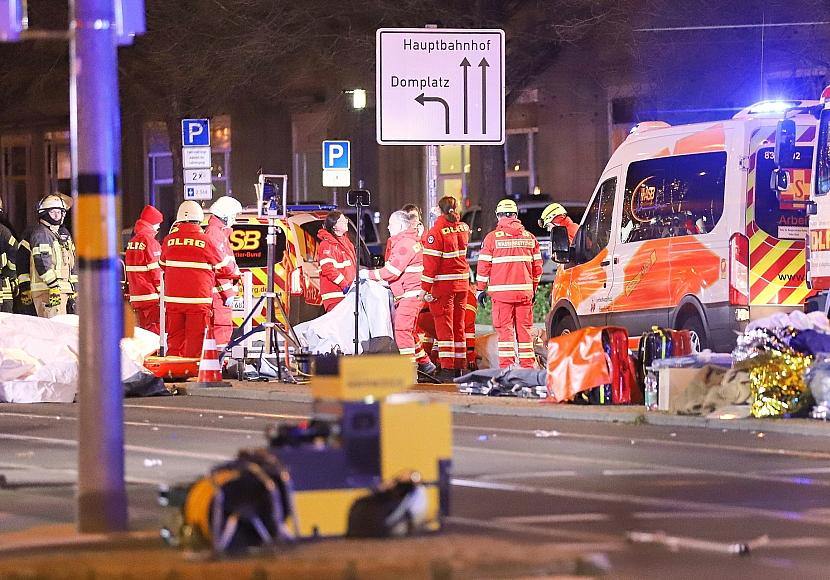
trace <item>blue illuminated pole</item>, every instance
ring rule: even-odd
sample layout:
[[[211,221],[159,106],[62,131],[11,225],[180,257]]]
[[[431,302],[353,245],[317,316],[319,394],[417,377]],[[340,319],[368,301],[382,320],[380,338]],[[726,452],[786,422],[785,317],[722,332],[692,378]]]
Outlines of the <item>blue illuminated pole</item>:
[[[73,165],[74,222],[79,276],[78,306],[80,317],[80,379],[79,464],[77,510],[77,524],[80,532],[91,533],[125,531],[128,523],[124,470],[123,390],[120,373],[120,341],[123,335],[123,301],[121,296],[118,239],[121,203],[117,185],[117,169],[120,164],[120,127],[117,76],[116,24],[113,0],[70,0],[71,47],[70,52],[70,123]]]

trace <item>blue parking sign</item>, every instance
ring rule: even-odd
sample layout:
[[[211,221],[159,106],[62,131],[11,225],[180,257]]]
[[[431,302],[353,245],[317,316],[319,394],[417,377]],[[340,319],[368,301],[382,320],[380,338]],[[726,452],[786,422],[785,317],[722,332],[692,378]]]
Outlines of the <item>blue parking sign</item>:
[[[210,131],[208,119],[182,119],[182,147],[201,146],[210,146]]]
[[[350,142],[344,140],[330,141],[323,141],[323,169],[350,169]]]

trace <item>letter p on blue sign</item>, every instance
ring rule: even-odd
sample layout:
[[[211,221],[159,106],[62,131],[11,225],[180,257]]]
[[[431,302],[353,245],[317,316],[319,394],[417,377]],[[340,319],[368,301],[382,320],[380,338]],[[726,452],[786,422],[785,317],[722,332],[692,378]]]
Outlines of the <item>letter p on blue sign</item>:
[[[323,141],[323,169],[350,169],[350,141]]]
[[[201,146],[210,146],[210,131],[208,119],[182,119],[182,147]]]

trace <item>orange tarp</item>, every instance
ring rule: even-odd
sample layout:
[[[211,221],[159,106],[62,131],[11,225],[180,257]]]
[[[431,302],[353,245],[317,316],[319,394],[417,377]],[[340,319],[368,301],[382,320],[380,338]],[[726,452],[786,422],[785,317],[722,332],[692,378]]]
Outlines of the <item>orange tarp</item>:
[[[546,381],[550,401],[559,403],[569,401],[578,393],[602,385],[611,383],[608,361],[602,342],[602,328],[588,327],[548,340],[547,376]]]

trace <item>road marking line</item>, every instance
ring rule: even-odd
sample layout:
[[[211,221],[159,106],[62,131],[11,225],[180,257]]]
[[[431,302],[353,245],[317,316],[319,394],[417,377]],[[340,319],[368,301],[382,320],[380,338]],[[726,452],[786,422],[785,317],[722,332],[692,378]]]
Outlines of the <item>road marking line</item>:
[[[567,461],[601,466],[612,465],[626,466],[630,469],[634,468],[648,470],[648,474],[654,470],[666,469],[665,465],[657,465],[630,461],[607,459],[598,459],[561,454],[514,451],[500,449],[457,446],[452,447],[455,452],[489,453],[514,457],[524,457],[542,459],[551,459],[557,461]],[[727,471],[676,467],[672,473],[679,475],[693,475],[730,478],[735,479],[804,485],[806,483],[794,477],[781,477],[750,473],[731,472]],[[830,481],[814,480],[807,485],[818,487],[830,487]]]
[[[224,415],[238,415],[264,418],[283,419],[295,419],[299,420],[308,419],[309,415],[282,414],[247,411],[240,411],[220,409],[169,407],[158,405],[124,404],[125,408],[152,410],[161,410],[174,412],[211,414]]]
[[[741,506],[735,506],[677,499],[666,499],[628,494],[618,494],[603,492],[595,492],[579,489],[569,489],[553,487],[537,487],[518,484],[510,484],[453,478],[450,483],[456,486],[477,489],[546,495],[553,497],[574,499],[580,501],[602,501],[612,503],[627,503],[635,505],[673,509],[682,508],[691,511],[719,511],[738,514],[752,515],[779,520],[808,523],[830,527],[830,518],[813,516],[802,513]]]
[[[635,519],[649,520],[658,519],[713,519],[736,518],[741,518],[748,517],[749,514],[730,513],[726,513],[714,511],[659,511],[655,512],[635,512],[630,515]]]
[[[539,477],[572,477],[580,475],[577,471],[539,471],[535,472],[506,473],[480,475],[478,479],[487,480],[523,479]]]
[[[453,524],[507,532],[524,535],[529,534],[554,538],[584,539],[586,543],[571,543],[566,545],[569,547],[573,546],[583,550],[588,548],[592,551],[617,550],[622,548],[625,544],[614,535],[585,532],[580,532],[514,524],[491,520],[485,520],[451,516],[444,519],[449,523]]]
[[[643,468],[645,469],[609,469],[601,471],[603,476],[624,476],[647,475],[687,475],[690,473],[682,469]]]
[[[43,472],[77,477],[78,470],[71,468],[49,468],[36,465],[20,464],[4,462],[0,464],[0,469],[17,469],[28,472]],[[125,482],[129,484],[168,485],[170,481],[127,476],[125,476]],[[32,484],[32,486],[36,486],[40,484],[48,484],[53,485],[57,482],[45,482],[29,481],[19,482],[12,480],[7,480],[9,486]],[[78,482],[66,482],[74,485]]]
[[[735,445],[690,442],[673,439],[659,439],[577,433],[559,432],[556,437],[545,438],[546,441],[554,441],[561,438],[602,441],[612,441],[629,442],[633,440],[640,442],[672,447],[687,447],[703,449],[707,449],[780,456],[788,456],[815,459],[825,459],[830,460],[830,452],[791,450],[787,449],[763,447],[747,447]],[[533,434],[536,430],[468,426],[460,425],[454,425],[452,429],[461,431],[488,432],[520,435],[529,438],[537,439]]]
[[[492,521],[503,523],[524,524],[540,524],[592,522],[605,521],[610,519],[609,515],[598,513],[584,513],[580,514],[554,514],[526,516],[518,516],[499,517]]]
[[[798,468],[775,470],[769,471],[768,473],[783,475],[792,474],[790,475],[809,474],[823,474],[830,473],[830,467],[816,468],[812,468],[807,467],[803,468]]]
[[[232,458],[232,453],[229,455],[223,455],[193,452],[183,451],[176,451],[164,448],[160,448],[131,445],[128,444],[123,446],[125,451],[195,459],[201,459],[215,461],[226,461]],[[0,434],[0,439],[38,442],[67,447],[77,447],[78,443],[74,440],[70,440],[35,436],[29,436],[6,434]]]
[[[201,431],[210,431],[241,434],[248,435],[250,434],[263,435],[264,430],[240,429],[217,427],[161,423],[137,421],[124,421],[124,426],[139,427],[151,427],[168,428]],[[0,416],[7,415],[12,415],[43,419],[52,419],[77,422],[79,420],[77,416],[67,416],[63,417],[42,415],[36,415],[5,413],[0,413]]]

